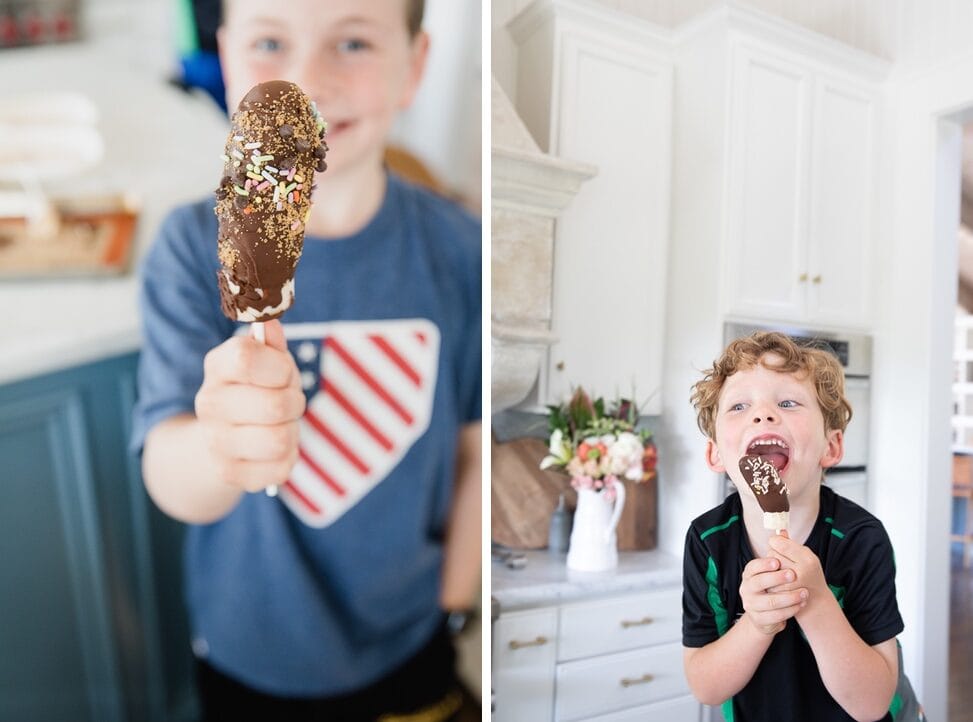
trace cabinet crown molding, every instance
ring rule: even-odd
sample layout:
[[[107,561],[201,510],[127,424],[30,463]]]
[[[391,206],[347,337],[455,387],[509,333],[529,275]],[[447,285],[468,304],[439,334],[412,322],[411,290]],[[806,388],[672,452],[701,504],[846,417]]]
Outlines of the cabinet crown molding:
[[[516,43],[521,44],[543,27],[556,22],[567,22],[585,31],[598,31],[639,43],[664,47],[668,51],[673,45],[674,31],[640,18],[588,0],[535,0],[509,22],[507,27]]]
[[[724,0],[723,4],[718,5],[677,28],[673,35],[673,44],[678,47],[697,41],[701,35],[721,31],[778,49],[810,57],[818,61],[854,74],[862,80],[881,82],[888,78],[893,65],[890,61],[845,44],[839,41],[734,0]]]

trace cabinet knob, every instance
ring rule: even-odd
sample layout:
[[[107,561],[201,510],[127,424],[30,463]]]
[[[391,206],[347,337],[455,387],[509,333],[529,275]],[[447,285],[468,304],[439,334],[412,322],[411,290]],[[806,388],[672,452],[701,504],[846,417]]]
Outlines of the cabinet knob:
[[[560,361],[556,363],[555,368],[559,371],[563,371],[565,368],[565,363],[564,361]]]
[[[622,620],[621,623],[622,628],[626,629],[632,627],[650,625],[654,620],[650,617],[645,617],[639,620]]]
[[[820,275],[816,275],[812,278],[812,282],[815,284],[820,284],[822,280],[822,276],[819,274]]]
[[[625,688],[635,685],[647,683],[653,681],[654,676],[650,674],[644,674],[640,677],[636,678],[622,678],[620,681],[621,686]]]
[[[546,637],[542,636],[538,636],[534,640],[524,641],[513,640],[509,642],[510,649],[515,650],[528,647],[541,646],[545,645],[548,641]]]
[[[808,275],[807,273],[803,273],[799,275],[798,280],[800,282],[806,282],[808,279]]]

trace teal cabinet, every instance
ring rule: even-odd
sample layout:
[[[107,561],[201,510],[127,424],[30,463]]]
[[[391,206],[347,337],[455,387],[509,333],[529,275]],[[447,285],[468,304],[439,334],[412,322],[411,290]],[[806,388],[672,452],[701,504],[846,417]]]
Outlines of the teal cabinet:
[[[137,355],[129,354],[0,387],[0,713],[0,719],[27,722],[117,722],[189,720],[195,716],[189,634],[181,598],[181,526],[158,512],[143,489],[137,458],[128,453]]]

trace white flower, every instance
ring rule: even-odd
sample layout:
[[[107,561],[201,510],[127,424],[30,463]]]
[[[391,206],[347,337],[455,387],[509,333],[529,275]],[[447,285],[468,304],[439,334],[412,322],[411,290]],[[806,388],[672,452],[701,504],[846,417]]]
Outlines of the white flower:
[[[637,481],[641,479],[643,471],[642,465],[643,447],[642,441],[636,434],[629,432],[621,432],[608,448],[608,456],[610,460],[609,468],[612,474],[623,477],[631,481]]]
[[[571,447],[563,438],[563,433],[561,429],[555,429],[551,435],[549,445],[549,455],[542,460],[540,466],[542,470],[556,465],[563,466],[571,460],[573,453]]]

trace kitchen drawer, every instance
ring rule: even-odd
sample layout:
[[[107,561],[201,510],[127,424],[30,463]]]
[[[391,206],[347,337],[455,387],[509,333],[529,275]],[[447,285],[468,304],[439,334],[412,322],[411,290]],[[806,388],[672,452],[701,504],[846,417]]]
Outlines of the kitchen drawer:
[[[661,701],[689,694],[689,688],[683,672],[683,649],[680,641],[644,649],[559,664],[556,675],[556,719],[560,722],[585,719],[596,715]]]
[[[605,715],[587,718],[584,722],[652,722],[656,721],[673,722],[700,722],[701,705],[693,696],[686,696],[647,705],[640,706]]]
[[[657,644],[681,640],[681,587],[634,595],[606,601],[567,605],[561,608],[558,660],[565,661],[610,653]]]
[[[528,720],[539,722],[551,722],[553,715],[555,655],[557,624],[557,608],[502,614],[493,625],[492,681],[495,698],[494,722],[521,722]]]

